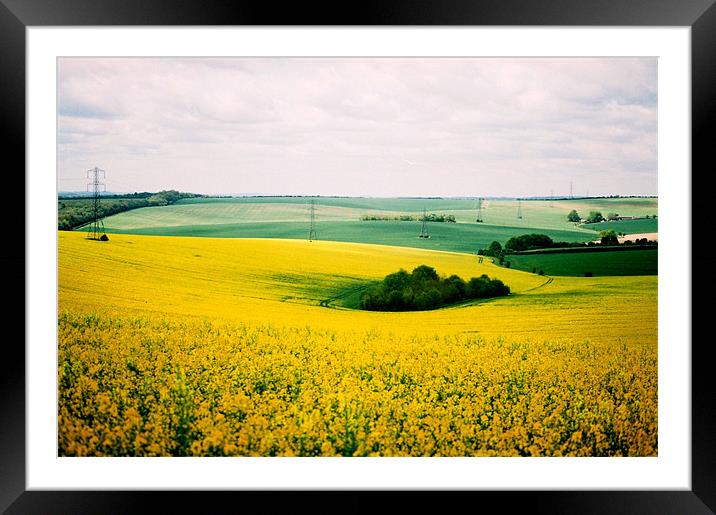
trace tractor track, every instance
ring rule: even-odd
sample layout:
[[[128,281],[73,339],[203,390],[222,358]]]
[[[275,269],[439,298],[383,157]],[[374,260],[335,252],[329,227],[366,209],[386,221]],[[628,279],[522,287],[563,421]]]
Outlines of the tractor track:
[[[361,285],[351,288],[347,289],[343,291],[339,294],[320,301],[319,304],[322,307],[333,309],[346,309],[344,308],[339,308],[331,305],[331,303],[337,300],[344,298],[357,292],[363,291],[370,287],[365,285]]]
[[[521,292],[519,293],[524,293],[536,290],[545,286],[553,282],[553,277],[549,277],[545,282],[539,285]]]

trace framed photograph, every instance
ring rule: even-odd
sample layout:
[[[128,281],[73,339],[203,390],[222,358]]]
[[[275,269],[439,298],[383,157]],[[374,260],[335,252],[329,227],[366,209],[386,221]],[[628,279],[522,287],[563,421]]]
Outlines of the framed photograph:
[[[4,140],[25,171],[7,191],[25,191],[25,255],[7,254],[6,267],[25,267],[25,347],[15,346],[3,379],[0,506],[9,513],[134,511],[147,495],[178,509],[203,506],[214,493],[263,500],[262,491],[336,491],[349,498],[377,490],[456,491],[519,502],[536,511],[713,513],[716,505],[708,347],[693,331],[694,314],[706,308],[692,294],[694,224],[708,216],[693,194],[714,154],[706,134],[714,110],[716,9],[710,1],[653,5],[543,2],[538,4],[366,5],[352,18],[312,9],[276,12],[253,4],[176,6],[160,0],[136,9],[99,2],[3,2],[1,7]]]

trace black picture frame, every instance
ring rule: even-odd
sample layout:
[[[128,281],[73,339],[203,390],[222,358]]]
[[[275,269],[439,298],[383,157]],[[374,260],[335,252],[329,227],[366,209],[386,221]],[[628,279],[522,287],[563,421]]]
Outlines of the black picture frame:
[[[716,160],[716,147],[710,137],[716,113],[716,0],[443,0],[365,1],[327,5],[294,2],[279,6],[264,1],[182,0],[0,0],[0,139],[5,165],[6,188],[22,206],[16,206],[14,213],[25,212],[25,137],[25,30],[27,26],[138,25],[410,25],[687,26],[691,28],[692,130],[692,236],[708,218],[707,180]],[[158,501],[163,512],[175,511],[205,513],[225,501],[237,512],[248,503],[274,504],[274,492],[201,492],[25,491],[25,380],[24,327],[18,321],[32,307],[17,301],[7,304],[4,313],[5,328],[17,327],[19,336],[4,339],[0,389],[0,511],[10,514],[41,513],[133,513],[147,511]],[[491,504],[540,513],[716,513],[716,407],[710,357],[711,339],[699,332],[708,303],[699,301],[692,288],[692,342],[668,342],[675,345],[691,345],[692,369],[692,489],[688,491],[552,491],[450,492],[448,506],[465,500],[474,507]],[[320,492],[321,500],[315,499],[316,492],[283,492],[282,501],[295,507],[306,504],[320,511],[363,511],[373,508],[365,493],[355,492]],[[6,297],[25,299],[25,275],[16,271],[26,269],[25,240],[33,236],[24,231],[21,245],[14,220],[13,251],[4,251],[0,257],[5,277]],[[707,269],[707,250],[692,245],[689,256],[692,270]],[[410,492],[399,495],[404,510],[425,504],[425,492]]]

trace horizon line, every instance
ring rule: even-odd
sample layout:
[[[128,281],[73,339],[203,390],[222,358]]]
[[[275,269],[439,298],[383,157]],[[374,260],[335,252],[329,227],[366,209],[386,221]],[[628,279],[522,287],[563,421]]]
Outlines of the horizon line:
[[[279,198],[283,197],[290,198],[302,197],[311,198],[367,198],[390,199],[477,199],[481,198],[500,199],[539,199],[570,200],[596,198],[632,198],[636,197],[643,198],[658,198],[658,194],[625,194],[591,195],[530,195],[526,196],[506,195],[449,195],[427,196],[414,195],[402,196],[358,195],[318,194],[286,194],[264,193],[200,193],[187,191],[173,190],[182,193],[186,193],[211,198]],[[129,195],[144,193],[155,194],[166,190],[151,191],[147,190],[139,191],[109,191],[103,192],[98,196]],[[93,192],[82,190],[58,190],[58,196],[65,194],[73,194],[77,196],[93,196]]]

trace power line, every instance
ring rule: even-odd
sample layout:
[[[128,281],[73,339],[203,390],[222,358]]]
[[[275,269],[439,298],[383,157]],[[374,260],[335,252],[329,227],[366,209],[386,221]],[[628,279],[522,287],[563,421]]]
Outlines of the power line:
[[[115,179],[107,179],[107,183],[108,182],[122,186],[127,187],[125,188],[130,188],[130,190],[138,191],[135,187],[121,181],[119,181]]]
[[[483,222],[482,213],[482,204],[483,198],[478,198],[477,201],[477,215],[476,222]]]
[[[517,216],[518,219],[522,219],[523,218],[522,213],[521,203],[521,199],[518,199],[518,203]]]

